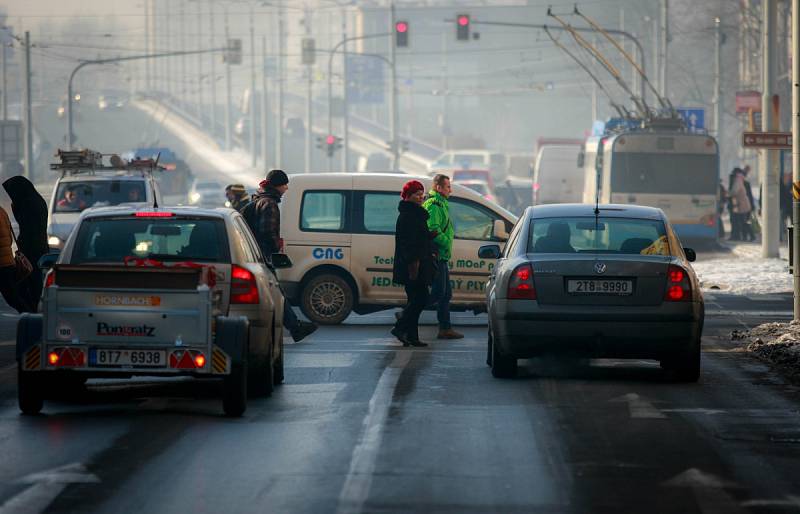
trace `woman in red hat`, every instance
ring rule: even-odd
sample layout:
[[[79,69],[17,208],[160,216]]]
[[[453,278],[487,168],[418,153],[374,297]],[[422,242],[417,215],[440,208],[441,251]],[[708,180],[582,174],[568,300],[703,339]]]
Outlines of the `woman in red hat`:
[[[404,285],[407,298],[407,304],[391,332],[405,346],[423,347],[428,345],[419,340],[418,328],[419,316],[426,306],[434,270],[433,248],[431,242],[433,235],[428,230],[427,223],[428,213],[422,206],[424,195],[424,185],[415,179],[404,184],[401,194],[402,199],[398,206],[399,215],[396,223],[395,240],[395,249],[393,269],[393,282]]]

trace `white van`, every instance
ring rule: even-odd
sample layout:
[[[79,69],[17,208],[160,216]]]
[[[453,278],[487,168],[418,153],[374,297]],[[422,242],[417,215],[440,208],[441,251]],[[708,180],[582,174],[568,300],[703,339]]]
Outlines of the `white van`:
[[[420,180],[429,191],[432,178],[392,174],[366,173],[316,173],[291,175],[288,190],[281,204],[281,232],[284,242],[284,250],[291,258],[294,267],[278,271],[281,284],[294,305],[299,305],[308,319],[321,324],[338,324],[352,312],[363,314],[406,304],[404,288],[391,282],[394,251],[394,234],[401,188],[410,179]],[[516,220],[515,216],[477,193],[454,183],[450,201],[450,214],[455,230],[453,253],[450,265],[453,288],[452,310],[471,310],[482,312],[486,310],[484,287],[495,261],[476,258],[479,247],[490,242],[505,242]]]
[[[578,164],[578,157],[582,147],[576,145],[547,145],[540,148],[536,158],[534,170],[533,205],[556,203],[581,203],[583,199],[584,185],[584,171]]]

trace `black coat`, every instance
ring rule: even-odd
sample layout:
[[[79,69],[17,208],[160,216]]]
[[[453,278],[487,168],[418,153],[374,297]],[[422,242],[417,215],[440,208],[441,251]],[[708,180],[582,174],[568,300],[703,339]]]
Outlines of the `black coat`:
[[[15,176],[2,183],[12,202],[12,212],[19,227],[19,233],[17,239],[19,249],[34,265],[38,262],[39,258],[49,252],[46,231],[47,227],[48,211],[46,202],[28,179],[22,176]]]
[[[399,215],[396,222],[395,241],[395,249],[393,269],[393,282],[400,284],[407,284],[409,280],[408,266],[416,260],[420,260],[419,280],[428,285],[432,282],[434,271],[434,252],[427,224],[428,212],[421,206],[409,201],[401,201],[398,206]]]

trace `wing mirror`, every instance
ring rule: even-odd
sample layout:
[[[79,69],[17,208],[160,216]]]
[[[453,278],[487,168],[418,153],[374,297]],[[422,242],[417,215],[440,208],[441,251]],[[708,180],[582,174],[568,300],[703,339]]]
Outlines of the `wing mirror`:
[[[507,230],[505,221],[501,219],[496,219],[498,220],[494,220],[493,233],[494,237],[499,240],[503,241],[507,241],[509,237],[509,234]]]
[[[55,264],[60,256],[60,252],[52,252],[44,255],[38,260],[37,264],[40,270],[46,271],[52,268]]]
[[[692,248],[688,248],[684,247],[683,250],[685,254],[686,258],[689,262],[694,262],[696,259],[696,253]]]
[[[500,246],[495,244],[485,245],[480,247],[478,251],[478,257],[482,259],[497,259],[501,256],[501,251]]]
[[[274,269],[282,269],[289,268],[293,266],[293,264],[290,258],[287,254],[279,253],[273,253],[271,257],[271,263]]]

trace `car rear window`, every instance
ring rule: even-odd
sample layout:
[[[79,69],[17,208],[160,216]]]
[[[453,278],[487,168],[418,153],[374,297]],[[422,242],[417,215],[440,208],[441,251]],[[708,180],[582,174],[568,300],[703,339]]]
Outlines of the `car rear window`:
[[[80,212],[87,208],[114,205],[131,202],[135,203],[147,201],[144,180],[96,180],[81,182],[66,182],[60,183],[56,193],[54,212]]]
[[[123,263],[126,257],[145,258],[167,261],[201,261],[230,263],[230,256],[224,222],[220,219],[198,218],[101,218],[85,220],[80,226],[70,264],[93,263]]]
[[[665,225],[661,220],[603,217],[591,217],[532,219],[527,252],[541,254],[564,253],[601,253],[608,254],[671,255]]]

